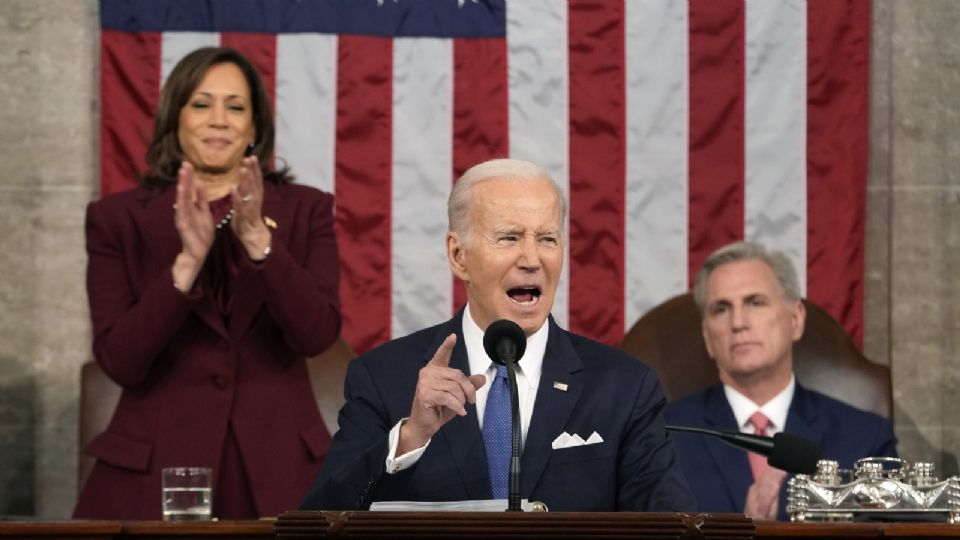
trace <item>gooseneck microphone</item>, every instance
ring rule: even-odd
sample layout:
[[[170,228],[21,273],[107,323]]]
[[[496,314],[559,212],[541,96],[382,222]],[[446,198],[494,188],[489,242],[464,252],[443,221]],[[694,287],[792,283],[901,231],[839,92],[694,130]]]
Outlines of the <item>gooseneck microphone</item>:
[[[821,457],[821,449],[816,443],[800,436],[784,432],[777,433],[772,437],[736,432],[718,431],[701,428],[667,425],[666,430],[702,434],[717,437],[735,447],[763,455],[768,457],[767,463],[772,466],[790,473],[801,474],[814,474],[817,469],[817,462]]]
[[[510,320],[502,319],[492,323],[484,333],[483,342],[485,352],[496,363],[506,367],[510,391],[512,434],[511,457],[509,471],[508,494],[508,511],[522,511],[520,503],[521,480],[521,470],[520,459],[522,443],[515,365],[523,356],[527,343],[525,334],[518,324]]]

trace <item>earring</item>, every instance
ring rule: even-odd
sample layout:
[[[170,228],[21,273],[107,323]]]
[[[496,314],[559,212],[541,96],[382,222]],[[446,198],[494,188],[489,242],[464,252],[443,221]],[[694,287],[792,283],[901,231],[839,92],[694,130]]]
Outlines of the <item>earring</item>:
[[[252,155],[254,150],[255,146],[254,142],[251,142],[247,147],[246,151],[245,152],[245,156],[249,156]]]

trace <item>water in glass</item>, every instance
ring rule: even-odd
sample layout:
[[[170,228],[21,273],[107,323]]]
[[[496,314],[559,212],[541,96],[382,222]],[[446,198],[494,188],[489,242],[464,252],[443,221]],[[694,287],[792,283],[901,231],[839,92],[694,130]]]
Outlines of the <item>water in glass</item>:
[[[180,521],[211,520],[211,489],[207,487],[164,487],[163,492],[163,521]]]

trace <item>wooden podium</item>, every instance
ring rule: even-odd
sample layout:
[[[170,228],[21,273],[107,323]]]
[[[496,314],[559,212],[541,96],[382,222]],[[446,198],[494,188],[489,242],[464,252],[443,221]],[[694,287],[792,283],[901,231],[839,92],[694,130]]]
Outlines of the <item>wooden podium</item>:
[[[90,521],[78,520],[56,521],[0,521],[0,540],[44,540],[61,539],[84,540],[249,540],[328,538],[552,538],[727,539],[733,540],[752,538],[759,540],[897,539],[960,538],[960,526],[943,523],[804,523],[754,522],[739,514],[558,513],[341,512],[295,512],[287,512],[278,518],[253,521],[166,522],[154,521]]]
[[[275,532],[278,538],[326,537],[331,538],[449,538],[464,539],[487,538],[588,538],[678,539],[695,538],[734,540],[754,538],[756,533],[754,522],[740,514],[712,514],[585,512],[556,513],[544,512],[505,512],[499,513],[455,512],[345,512],[293,511],[280,515],[275,523]]]

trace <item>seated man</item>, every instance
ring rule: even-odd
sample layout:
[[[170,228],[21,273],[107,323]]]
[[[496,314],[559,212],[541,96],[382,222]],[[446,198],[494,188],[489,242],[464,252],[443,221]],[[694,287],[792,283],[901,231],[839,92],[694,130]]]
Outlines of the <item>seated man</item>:
[[[804,333],[805,311],[795,270],[784,253],[768,251],[756,243],[737,242],[712,253],[696,276],[693,294],[702,315],[702,329],[708,352],[717,364],[721,383],[668,405],[664,415],[669,424],[770,435],[783,431],[809,438],[821,446],[824,458],[838,461],[841,468],[850,468],[857,459],[869,456],[894,456],[896,441],[889,421],[875,414],[867,413],[796,384],[792,362],[792,344]],[[741,512],[755,519],[785,519],[785,472],[768,466],[764,457],[731,447],[717,438],[678,433],[674,441],[685,473],[697,499],[700,512]]]
[[[621,351],[565,331],[550,316],[564,257],[565,201],[560,190],[544,170],[526,161],[494,159],[471,168],[457,182],[448,200],[447,256],[453,273],[465,283],[468,303],[453,319],[386,344],[352,361],[345,380],[346,403],[339,415],[339,428],[314,486],[301,505],[302,509],[367,509],[372,502],[389,500],[440,501],[507,498],[510,435],[509,406],[505,375],[485,354],[482,340],[485,328],[498,319],[509,319],[519,324],[527,336],[526,352],[516,366],[523,446],[521,497],[545,503],[551,511],[661,511],[692,510],[695,505],[660,415],[665,402],[655,372]],[[565,432],[592,443],[553,449],[553,442]]]

